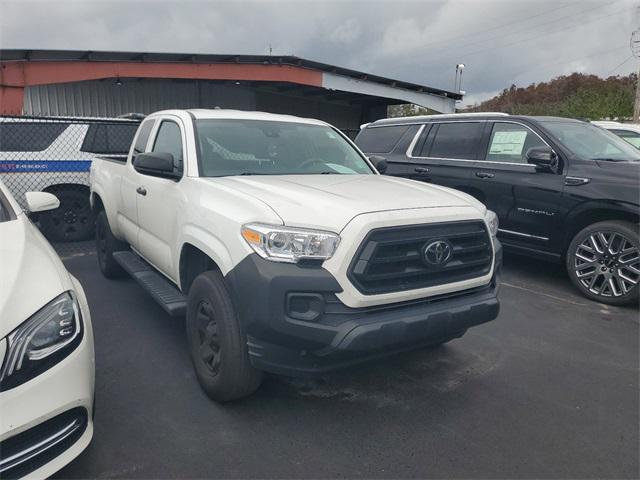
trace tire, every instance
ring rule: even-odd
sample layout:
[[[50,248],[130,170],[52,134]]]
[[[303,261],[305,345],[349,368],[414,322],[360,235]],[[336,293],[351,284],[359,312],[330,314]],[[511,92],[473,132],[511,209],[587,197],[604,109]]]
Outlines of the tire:
[[[216,271],[208,271],[199,275],[194,281],[189,291],[186,320],[186,332],[192,360],[198,380],[202,388],[209,397],[218,402],[227,402],[245,397],[256,391],[262,380],[262,373],[251,366],[247,349],[247,342],[241,328],[230,297],[221,274]]]
[[[117,239],[113,234],[109,226],[108,220],[105,211],[101,210],[97,216],[96,223],[96,247],[98,262],[100,270],[105,277],[111,279],[119,278],[125,275],[125,272],[112,256],[114,252],[128,250],[128,244]]]
[[[605,221],[593,224],[578,232],[572,240],[566,252],[566,268],[571,280],[584,296],[602,303],[613,305],[637,304],[639,299],[640,267],[640,245],[638,225],[623,221]]]
[[[90,205],[88,191],[79,189],[77,190],[68,189],[53,192],[60,201],[60,206],[53,210],[39,214],[39,220],[42,232],[50,241],[57,242],[72,242],[86,240],[91,238],[93,234],[95,226],[95,216]]]

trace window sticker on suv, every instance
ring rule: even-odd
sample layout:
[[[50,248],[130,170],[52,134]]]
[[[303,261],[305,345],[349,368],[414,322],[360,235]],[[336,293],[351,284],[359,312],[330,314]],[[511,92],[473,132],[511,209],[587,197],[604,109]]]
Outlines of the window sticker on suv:
[[[496,131],[493,136],[489,153],[495,155],[521,155],[527,135],[527,130],[522,130],[520,131]]]
[[[513,123],[495,122],[489,143],[489,147],[484,160],[489,161],[510,163],[527,164],[526,157],[526,153],[530,148],[537,147],[541,147],[547,145],[532,131],[523,125]]]

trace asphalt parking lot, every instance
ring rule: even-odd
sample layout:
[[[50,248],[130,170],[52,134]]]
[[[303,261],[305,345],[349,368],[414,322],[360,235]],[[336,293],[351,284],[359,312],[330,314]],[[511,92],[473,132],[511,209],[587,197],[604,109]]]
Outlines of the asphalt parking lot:
[[[257,478],[387,477],[560,478],[637,478],[639,474],[639,322],[637,309],[604,306],[584,299],[575,292],[560,267],[506,255],[501,290],[502,311],[497,320],[470,330],[464,337],[443,347],[415,352],[308,381],[269,376],[257,394],[241,402],[221,406],[211,402],[199,388],[190,363],[184,333],[184,321],[169,318],[132,280],[110,281],[102,278],[89,248],[66,254],[66,267],[82,281],[91,305],[96,345],[96,400],[95,435],[89,448],[58,474],[58,478],[192,478],[196,477]]]

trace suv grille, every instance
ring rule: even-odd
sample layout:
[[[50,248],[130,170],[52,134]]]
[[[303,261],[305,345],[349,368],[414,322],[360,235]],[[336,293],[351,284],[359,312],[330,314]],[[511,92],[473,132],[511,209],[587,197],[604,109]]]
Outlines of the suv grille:
[[[462,221],[373,229],[365,238],[349,268],[348,278],[362,294],[378,294],[429,287],[461,281],[478,277],[490,273],[493,257],[491,242],[483,221]],[[425,251],[431,246],[429,254]]]

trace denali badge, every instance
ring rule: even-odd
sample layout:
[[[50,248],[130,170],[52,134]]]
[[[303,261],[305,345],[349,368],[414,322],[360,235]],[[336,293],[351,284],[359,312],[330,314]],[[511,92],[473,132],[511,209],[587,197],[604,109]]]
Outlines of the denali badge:
[[[445,240],[437,240],[430,243],[425,247],[423,255],[426,262],[432,265],[442,266],[450,259],[452,251],[451,245]]]

